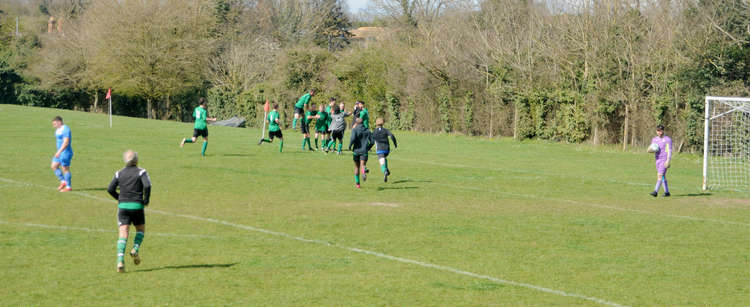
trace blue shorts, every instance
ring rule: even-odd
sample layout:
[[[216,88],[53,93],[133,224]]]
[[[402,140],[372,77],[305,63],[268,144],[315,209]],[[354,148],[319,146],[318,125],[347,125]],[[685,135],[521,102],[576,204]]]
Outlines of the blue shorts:
[[[52,162],[56,163],[60,163],[61,166],[65,166],[66,167],[70,166],[72,158],[73,158],[73,153],[68,153],[64,152],[62,153],[61,153],[59,158],[57,158],[53,156],[52,161]]]
[[[377,157],[383,158],[387,157],[389,154],[389,150],[379,150],[375,153],[379,156]]]

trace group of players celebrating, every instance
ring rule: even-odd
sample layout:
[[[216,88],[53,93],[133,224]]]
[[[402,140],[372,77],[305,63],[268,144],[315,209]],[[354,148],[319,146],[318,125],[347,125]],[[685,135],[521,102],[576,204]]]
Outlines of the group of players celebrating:
[[[345,118],[353,115],[351,139],[348,148],[353,154],[354,167],[355,187],[360,189],[360,180],[365,181],[369,171],[366,167],[369,151],[375,146],[385,183],[390,173],[387,162],[387,158],[390,152],[390,144],[389,139],[393,141],[394,148],[397,147],[396,138],[389,130],[383,127],[385,121],[381,118],[376,119],[376,128],[370,132],[369,113],[363,101],[356,101],[354,108],[351,113],[347,111],[343,102],[338,104],[335,98],[330,98],[327,105],[321,104],[317,106],[317,110],[310,101],[315,94],[315,90],[311,90],[299,98],[294,107],[293,129],[297,131],[298,121],[303,138],[301,149],[312,151],[321,150],[325,153],[334,152],[341,156],[343,145],[343,139],[347,124]],[[260,139],[258,145],[265,143],[272,143],[275,137],[279,139],[279,152],[283,152],[283,133],[281,132],[278,105],[274,104],[273,109],[268,115],[266,119],[269,123],[269,137]],[[315,149],[310,140],[310,129],[313,121]]]

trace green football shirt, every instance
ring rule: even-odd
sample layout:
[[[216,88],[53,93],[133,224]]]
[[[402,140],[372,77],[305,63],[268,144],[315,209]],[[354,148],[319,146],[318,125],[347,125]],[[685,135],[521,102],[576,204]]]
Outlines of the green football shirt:
[[[206,118],[207,120],[207,111],[203,108],[199,106],[195,108],[193,116],[195,117],[195,122],[194,127],[195,129],[199,129],[201,130],[206,129],[207,125]]]
[[[280,129],[279,124],[275,122],[277,121],[275,120],[279,119],[279,114],[277,111],[273,110],[268,114],[269,128],[268,128],[270,132],[273,132],[281,130]]]
[[[320,112],[317,114],[321,117],[316,120],[316,131],[318,131],[327,130],[329,118],[330,118],[327,112]]]
[[[308,93],[300,97],[298,101],[296,102],[295,107],[299,108],[304,109],[305,105],[307,105],[309,102],[311,98],[311,95]]]
[[[303,124],[309,125],[310,124],[312,120],[307,118],[309,117],[307,116],[313,116],[317,115],[317,111],[309,111],[305,112],[305,115],[303,119]]]
[[[329,104],[329,106],[327,106],[325,110],[328,115],[326,123],[327,126],[330,126],[332,121],[332,117],[330,116],[332,113],[332,108]]]
[[[368,129],[369,129],[369,114],[367,109],[365,108],[364,108],[360,111],[359,116],[359,117],[363,119],[363,126]]]
[[[279,117],[279,112],[273,111],[270,112],[272,113],[268,113],[268,131],[274,132],[277,131],[281,130],[278,123],[275,121],[280,118]]]

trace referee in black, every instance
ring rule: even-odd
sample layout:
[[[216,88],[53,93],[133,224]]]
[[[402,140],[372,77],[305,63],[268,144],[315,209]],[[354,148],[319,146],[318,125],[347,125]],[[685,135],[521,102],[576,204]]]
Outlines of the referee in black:
[[[119,238],[117,242],[117,271],[121,273],[125,271],[124,264],[124,254],[127,242],[130,223],[134,225],[137,232],[134,240],[134,244],[130,254],[136,266],[140,263],[139,249],[144,238],[145,226],[144,206],[149,205],[151,186],[151,182],[148,174],[146,170],[138,167],[138,157],[137,153],[131,150],[127,150],[123,155],[123,159],[126,165],[123,169],[117,171],[108,187],[108,193],[118,200],[118,208]],[[119,195],[117,191],[119,185]]]

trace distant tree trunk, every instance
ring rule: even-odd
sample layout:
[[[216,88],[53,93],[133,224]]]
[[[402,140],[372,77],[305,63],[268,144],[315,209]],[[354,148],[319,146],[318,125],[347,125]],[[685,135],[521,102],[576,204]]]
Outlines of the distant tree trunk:
[[[168,94],[166,97],[165,105],[165,109],[161,117],[163,121],[164,120],[168,120],[171,116],[172,115],[171,108],[171,104],[170,97]]]
[[[623,150],[626,150],[628,142],[629,128],[629,104],[625,104],[625,110],[624,127],[622,145],[623,143]]]
[[[93,110],[91,111],[95,112],[98,112],[98,91],[94,90],[94,95]]]
[[[518,112],[518,107],[517,103],[514,103],[514,109],[513,128],[513,138],[516,140],[518,140],[518,123],[519,119]]]
[[[595,146],[598,145],[599,141],[598,140],[598,124],[594,124],[593,141],[593,143]]]
[[[147,119],[152,119],[152,102],[151,98],[147,98]]]

